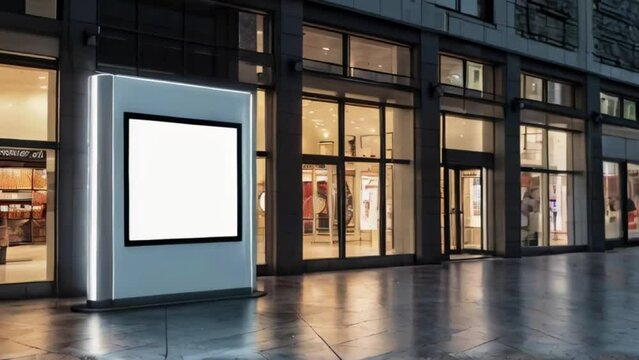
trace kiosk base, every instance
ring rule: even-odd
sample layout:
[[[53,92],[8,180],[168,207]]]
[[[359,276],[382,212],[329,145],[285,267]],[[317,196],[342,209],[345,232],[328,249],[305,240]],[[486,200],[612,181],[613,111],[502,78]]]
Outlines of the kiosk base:
[[[257,298],[266,295],[266,292],[260,291],[254,291],[250,289],[233,289],[229,290],[223,290],[202,292],[181,294],[176,294],[112,300],[96,301],[91,301],[87,300],[85,304],[72,305],[71,310],[75,312],[86,313],[91,313],[128,310],[153,307],[177,305],[192,303],[253,298]]]

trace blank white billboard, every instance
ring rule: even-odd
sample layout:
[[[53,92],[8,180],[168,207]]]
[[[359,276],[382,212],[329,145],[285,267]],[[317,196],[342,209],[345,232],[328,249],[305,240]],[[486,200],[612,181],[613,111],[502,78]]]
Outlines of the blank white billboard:
[[[241,240],[240,219],[240,128],[240,124],[139,114],[125,113],[125,168],[128,185],[125,189],[125,244],[129,246],[190,242],[237,241]]]

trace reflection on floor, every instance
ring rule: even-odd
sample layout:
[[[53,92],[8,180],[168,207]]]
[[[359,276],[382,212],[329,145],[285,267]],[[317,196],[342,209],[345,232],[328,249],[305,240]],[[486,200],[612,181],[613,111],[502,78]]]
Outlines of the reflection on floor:
[[[304,259],[322,259],[337,258],[339,255],[339,247],[337,241],[330,241],[328,237],[323,241],[318,241],[312,236],[304,236],[303,253]],[[379,255],[379,241],[364,241],[348,240],[346,243],[346,256],[349,257],[375,256]]]
[[[4,265],[0,265],[0,284],[40,281],[46,281],[47,276],[46,259],[46,245],[22,245],[18,246],[12,246],[7,249],[7,263]]]
[[[481,259],[490,258],[493,256],[486,254],[478,254],[466,253],[463,253],[459,254],[450,254],[450,260],[452,261],[465,260],[470,260]]]
[[[45,299],[24,301],[0,302],[0,359],[149,359],[442,359],[639,359],[639,315],[639,248],[627,248],[608,253],[580,253],[484,261],[448,262],[441,266],[434,265],[308,274],[303,276],[258,277],[258,288],[268,293],[260,299],[212,302],[94,314],[71,313],[68,306],[84,299]]]

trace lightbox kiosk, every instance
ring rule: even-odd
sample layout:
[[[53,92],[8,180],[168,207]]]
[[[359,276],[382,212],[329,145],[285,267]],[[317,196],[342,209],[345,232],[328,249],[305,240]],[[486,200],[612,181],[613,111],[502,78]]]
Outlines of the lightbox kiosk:
[[[256,296],[255,279],[254,188],[255,168],[254,130],[253,125],[255,96],[253,92],[197,86],[124,76],[96,75],[90,78],[89,171],[89,188],[87,309],[103,309],[208,299]]]

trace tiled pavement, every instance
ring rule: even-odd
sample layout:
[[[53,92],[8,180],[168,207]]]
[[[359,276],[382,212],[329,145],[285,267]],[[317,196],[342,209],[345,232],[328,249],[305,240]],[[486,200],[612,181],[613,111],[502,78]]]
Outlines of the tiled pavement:
[[[82,314],[69,312],[69,305],[83,300],[36,300],[0,303],[0,358],[61,360],[81,358],[128,359],[358,359],[363,358],[388,359],[639,359],[639,247],[605,253],[582,253],[510,260],[495,259],[448,263],[440,266],[410,267],[312,274],[303,276],[259,278],[259,287],[269,294],[259,299],[204,303],[100,314]]]

